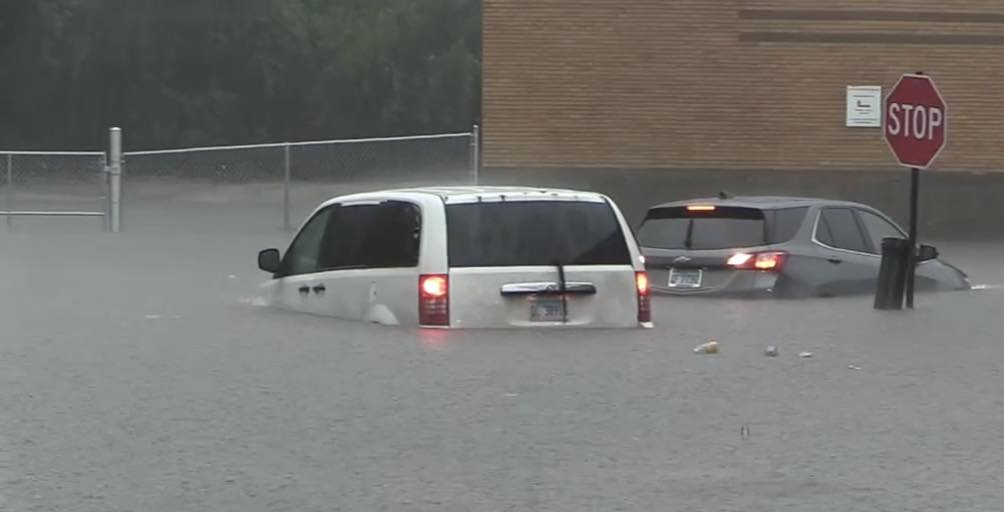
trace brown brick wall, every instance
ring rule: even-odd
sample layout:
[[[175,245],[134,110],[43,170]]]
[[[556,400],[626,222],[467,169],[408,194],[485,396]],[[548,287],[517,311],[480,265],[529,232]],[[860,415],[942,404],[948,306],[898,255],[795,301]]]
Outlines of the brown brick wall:
[[[901,73],[921,70],[934,77],[949,104],[950,140],[936,167],[947,170],[1004,170],[1004,85],[1004,2],[997,0],[589,0],[484,0],[484,163],[486,167],[638,167],[651,168],[896,169],[879,129],[844,127],[846,85],[882,85],[886,93]]]

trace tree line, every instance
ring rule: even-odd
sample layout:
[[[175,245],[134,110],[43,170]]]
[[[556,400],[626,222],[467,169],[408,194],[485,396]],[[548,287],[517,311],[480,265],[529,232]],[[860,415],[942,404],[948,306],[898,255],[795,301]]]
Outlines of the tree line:
[[[3,0],[0,4],[0,148],[38,149],[103,147],[108,126],[122,126],[130,149],[387,135],[468,130],[480,114],[481,5],[479,0]]]

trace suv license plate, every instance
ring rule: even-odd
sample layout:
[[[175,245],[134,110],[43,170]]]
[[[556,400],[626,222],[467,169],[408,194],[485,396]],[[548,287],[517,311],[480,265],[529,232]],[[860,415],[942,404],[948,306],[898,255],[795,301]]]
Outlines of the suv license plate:
[[[668,286],[672,288],[700,288],[702,284],[703,272],[701,269],[677,269],[670,269]]]
[[[530,321],[537,322],[559,322],[563,321],[565,307],[561,297],[548,297],[542,298],[530,299]]]

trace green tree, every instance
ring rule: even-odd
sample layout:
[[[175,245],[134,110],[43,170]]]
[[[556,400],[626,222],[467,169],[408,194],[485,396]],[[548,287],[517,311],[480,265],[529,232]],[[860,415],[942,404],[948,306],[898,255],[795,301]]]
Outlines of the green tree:
[[[107,126],[122,125],[132,148],[253,142],[463,130],[478,118],[480,103],[480,1],[474,0],[225,0],[4,0],[0,6],[0,63],[6,72],[0,83],[0,136],[8,147],[100,147]]]

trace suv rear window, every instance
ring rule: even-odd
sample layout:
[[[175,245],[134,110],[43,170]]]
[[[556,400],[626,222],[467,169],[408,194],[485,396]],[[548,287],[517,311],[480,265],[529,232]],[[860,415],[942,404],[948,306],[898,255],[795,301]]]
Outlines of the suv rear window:
[[[446,206],[449,262],[451,267],[579,265],[618,265],[631,263],[631,257],[619,222],[608,203],[552,200],[454,204]]]
[[[805,217],[808,207],[765,210],[741,207],[717,207],[712,211],[690,211],[684,207],[669,207],[650,210],[639,231],[639,242],[643,247],[669,249],[710,250],[741,248],[784,243],[794,238]]]

